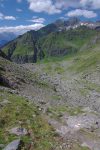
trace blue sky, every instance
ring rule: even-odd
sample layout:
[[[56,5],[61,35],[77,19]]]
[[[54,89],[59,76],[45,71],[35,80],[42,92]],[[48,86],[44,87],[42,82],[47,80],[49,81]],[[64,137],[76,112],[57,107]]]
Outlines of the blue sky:
[[[20,34],[32,29],[35,30],[37,30],[45,25],[55,21],[56,20],[61,18],[63,19],[67,19],[74,16],[78,17],[83,20],[91,20],[95,21],[96,20],[100,20],[100,0],[0,0],[0,32],[14,32],[18,34]]]

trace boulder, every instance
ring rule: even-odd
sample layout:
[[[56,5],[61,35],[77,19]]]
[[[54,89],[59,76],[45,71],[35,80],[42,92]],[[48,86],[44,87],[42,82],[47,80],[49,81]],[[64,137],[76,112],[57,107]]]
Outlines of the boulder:
[[[0,144],[0,148],[4,148],[4,144]]]
[[[14,127],[16,128],[12,128],[9,132],[11,133],[9,134],[14,134],[18,136],[22,136],[27,134],[27,130],[25,128],[19,127]]]
[[[24,146],[24,142],[22,140],[18,139],[19,140],[15,140],[8,144],[3,150],[22,150],[20,149]]]

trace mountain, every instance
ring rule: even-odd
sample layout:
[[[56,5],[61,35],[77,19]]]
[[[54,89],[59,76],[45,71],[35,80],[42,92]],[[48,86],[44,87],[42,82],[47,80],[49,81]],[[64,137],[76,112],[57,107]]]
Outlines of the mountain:
[[[9,60],[9,58],[7,57],[5,53],[0,50],[0,57],[2,57]]]
[[[23,143],[24,149],[29,150],[33,149],[38,150],[42,148],[44,150],[44,149],[48,150],[52,149],[53,145],[55,144],[59,146],[59,142],[60,142],[59,138],[55,136],[55,131],[48,122],[41,114],[40,108],[33,102],[33,98],[30,100],[27,95],[21,94],[21,92],[19,93],[23,87],[27,88],[30,84],[35,91],[36,88],[37,92],[36,93],[40,91],[38,90],[43,90],[42,93],[46,93],[44,92],[47,91],[47,96],[50,96],[49,92],[52,91],[53,93],[53,89],[47,85],[47,87],[43,81],[41,84],[41,81],[37,80],[32,72],[22,66],[9,61],[7,59],[3,58],[1,54],[0,55],[0,150],[7,149],[18,149],[22,150],[23,149],[20,144],[20,148],[16,148],[17,143],[9,144],[16,139],[18,139],[24,142]],[[25,130],[25,134],[23,130],[21,134],[20,129]],[[13,128],[15,132],[12,132]],[[21,124],[23,124],[22,127],[21,126],[20,128]],[[9,130],[6,132],[7,128]],[[32,144],[33,142],[34,140],[34,144]]]
[[[56,23],[49,25],[38,31],[30,31],[20,36],[16,39],[8,43],[0,53],[0,150],[8,149],[33,150],[94,150],[100,150],[100,133],[99,135],[100,127],[100,33],[99,26],[95,28],[90,22],[86,22],[79,25],[80,23],[74,25],[66,26],[63,21],[58,20]],[[4,51],[5,51],[7,55],[9,50],[9,58],[13,59],[14,56],[16,61],[19,63],[27,62],[31,59],[32,62],[39,61],[40,58],[42,61],[35,63],[17,64],[11,61],[7,60]],[[24,53],[30,53],[27,56],[27,61],[25,59]]]
[[[100,130],[100,35],[97,34],[91,38],[91,40],[87,41],[80,51],[79,51],[73,55],[69,55],[63,58],[59,57],[53,58],[52,56],[43,62],[34,64],[26,63],[28,64],[17,64],[9,61],[5,59],[0,56],[0,150],[6,149],[13,144],[13,149],[16,149],[16,144],[14,144],[15,140],[20,140],[24,143],[22,148],[20,144],[20,150],[24,149],[29,150],[61,150],[59,149],[68,150],[87,150],[100,149],[100,135],[98,131]],[[79,46],[84,44],[79,42]],[[12,150],[11,146],[9,149]],[[56,39],[54,37],[53,41]]]
[[[95,29],[100,26],[96,23],[86,22],[82,22],[76,18],[75,17],[65,21],[63,20],[58,20],[55,22],[44,27],[37,31],[29,31],[26,33],[20,36],[14,40],[5,45],[2,49],[10,59],[18,63],[24,63],[33,62],[37,62],[37,61],[48,57],[63,56],[75,53],[80,50],[83,45],[87,42],[94,36],[99,32]]]
[[[4,46],[5,44],[14,39],[18,36],[13,33],[9,32],[2,32],[4,33],[0,33],[0,47]]]
[[[93,36],[98,33],[94,30],[92,30],[86,27],[82,26],[83,27],[79,27],[75,29],[71,29],[66,31],[66,30],[59,32],[52,33],[41,39],[39,39],[39,43],[41,46],[41,48],[45,54],[46,57],[53,56],[63,56],[69,54],[76,53],[84,44],[90,40],[92,36]]]

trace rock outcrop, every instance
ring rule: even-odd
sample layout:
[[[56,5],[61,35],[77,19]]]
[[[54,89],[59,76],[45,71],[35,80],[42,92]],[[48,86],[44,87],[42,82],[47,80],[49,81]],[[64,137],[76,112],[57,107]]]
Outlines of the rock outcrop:
[[[3,150],[21,150],[24,145],[23,141],[18,139],[19,140],[15,140],[8,144]]]

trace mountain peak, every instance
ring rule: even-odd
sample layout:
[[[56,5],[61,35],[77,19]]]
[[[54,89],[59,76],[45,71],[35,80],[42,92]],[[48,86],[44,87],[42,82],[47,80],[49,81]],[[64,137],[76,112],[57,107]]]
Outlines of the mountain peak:
[[[66,20],[62,19],[60,19],[56,20],[55,23],[57,26],[62,26],[60,25],[66,26],[67,25],[68,26],[78,24],[80,21],[80,19],[76,17],[72,17]]]

